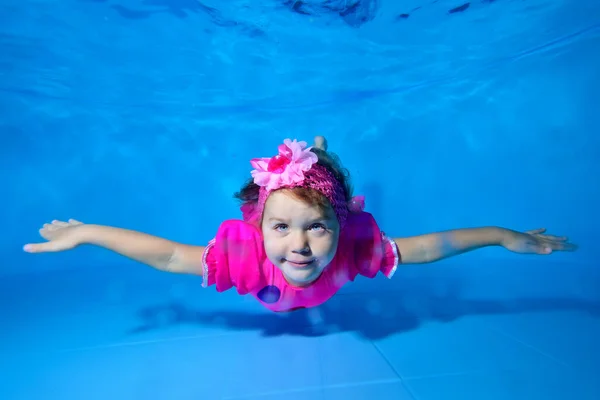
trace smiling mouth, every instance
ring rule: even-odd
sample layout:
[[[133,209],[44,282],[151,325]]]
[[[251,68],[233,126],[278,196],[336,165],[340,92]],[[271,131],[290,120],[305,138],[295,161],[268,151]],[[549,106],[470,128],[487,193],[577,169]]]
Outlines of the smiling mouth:
[[[292,266],[296,268],[306,268],[306,267],[311,265],[315,260],[314,260],[299,262],[294,261],[285,259],[285,261]]]

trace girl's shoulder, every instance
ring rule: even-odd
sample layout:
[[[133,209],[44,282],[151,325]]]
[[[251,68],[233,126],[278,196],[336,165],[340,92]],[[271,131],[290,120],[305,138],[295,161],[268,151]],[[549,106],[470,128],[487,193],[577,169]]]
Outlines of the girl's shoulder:
[[[400,259],[397,246],[394,241],[387,237],[381,229],[372,214],[363,211],[359,213],[350,213],[346,225],[342,230],[336,256],[347,266],[355,269],[357,273],[372,278],[380,271],[390,278],[400,261]]]

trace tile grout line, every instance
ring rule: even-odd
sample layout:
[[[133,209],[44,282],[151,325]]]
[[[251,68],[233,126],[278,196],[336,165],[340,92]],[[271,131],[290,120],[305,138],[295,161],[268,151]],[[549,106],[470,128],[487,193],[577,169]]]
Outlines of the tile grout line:
[[[274,395],[282,395],[292,393],[315,392],[321,392],[325,389],[334,388],[339,388],[354,387],[377,384],[393,383],[397,383],[398,379],[383,379],[379,380],[363,381],[359,383],[344,383],[316,386],[309,386],[301,388],[274,391],[270,391],[258,393],[236,396],[237,395],[224,397],[223,400],[238,400],[259,397],[257,396]]]
[[[203,338],[214,337],[233,336],[238,333],[222,333],[220,334],[202,334],[198,335],[169,338],[149,340],[126,342],[99,345],[95,346],[91,346],[57,349],[52,352],[59,353],[68,353],[73,352],[94,350],[110,348],[124,347],[155,344],[181,341],[186,340],[191,340]]]
[[[386,363],[392,370],[401,381],[404,381],[404,378],[402,376],[391,363],[388,358],[384,355],[382,351],[373,340],[368,340],[371,344],[380,355]]]
[[[529,348],[547,358],[575,372],[575,370],[572,366],[543,351],[538,348],[519,339],[503,331],[498,328],[487,328],[514,341],[525,347]]]
[[[401,385],[406,389],[407,393],[411,396],[413,400],[418,400],[416,396],[410,388],[406,385],[405,380],[399,372],[391,363],[380,348],[373,340],[368,340],[371,344],[380,355],[386,363],[394,372],[400,381]]]

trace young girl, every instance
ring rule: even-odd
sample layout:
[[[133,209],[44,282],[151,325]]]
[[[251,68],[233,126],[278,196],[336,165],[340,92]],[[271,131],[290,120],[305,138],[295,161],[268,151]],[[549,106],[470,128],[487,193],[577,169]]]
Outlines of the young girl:
[[[364,197],[352,197],[348,177],[335,155],[328,153],[325,138],[317,136],[314,147],[307,147],[307,143],[286,139],[274,157],[252,159],[252,178],[235,196],[242,201],[243,220],[227,220],[220,225],[214,238],[205,246],[186,245],[134,231],[105,226],[86,224],[71,219],[67,222],[57,221],[44,225],[39,234],[48,242],[25,245],[24,250],[33,253],[64,251],[85,243],[100,246],[163,271],[203,275],[203,287],[214,285],[219,293],[234,287],[240,295],[250,294],[270,310],[279,312],[317,306],[332,297],[342,286],[360,275],[373,279],[379,271],[391,279],[399,264],[428,263],[486,246],[498,245],[517,253],[549,254],[555,250],[575,251],[576,246],[567,242],[567,238],[545,235],[543,229],[523,232],[497,227],[460,229],[405,238],[390,238],[381,230],[372,215],[364,211]]]

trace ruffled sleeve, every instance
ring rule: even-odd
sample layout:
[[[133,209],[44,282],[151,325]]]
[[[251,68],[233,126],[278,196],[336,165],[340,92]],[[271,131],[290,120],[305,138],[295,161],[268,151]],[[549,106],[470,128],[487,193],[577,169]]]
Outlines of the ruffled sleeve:
[[[239,294],[247,294],[261,285],[262,277],[261,266],[266,258],[261,234],[256,227],[243,221],[235,220],[228,220],[221,224],[214,239],[209,242],[203,254],[203,287],[215,285],[218,292],[226,291],[234,286]]]
[[[350,214],[346,225],[341,233],[338,253],[339,251],[344,264],[355,269],[358,274],[374,279],[378,272],[382,273],[388,278],[392,277],[401,261],[401,257],[397,245],[392,239],[387,237],[380,229],[377,223],[371,214],[366,212],[362,212],[355,214]]]

